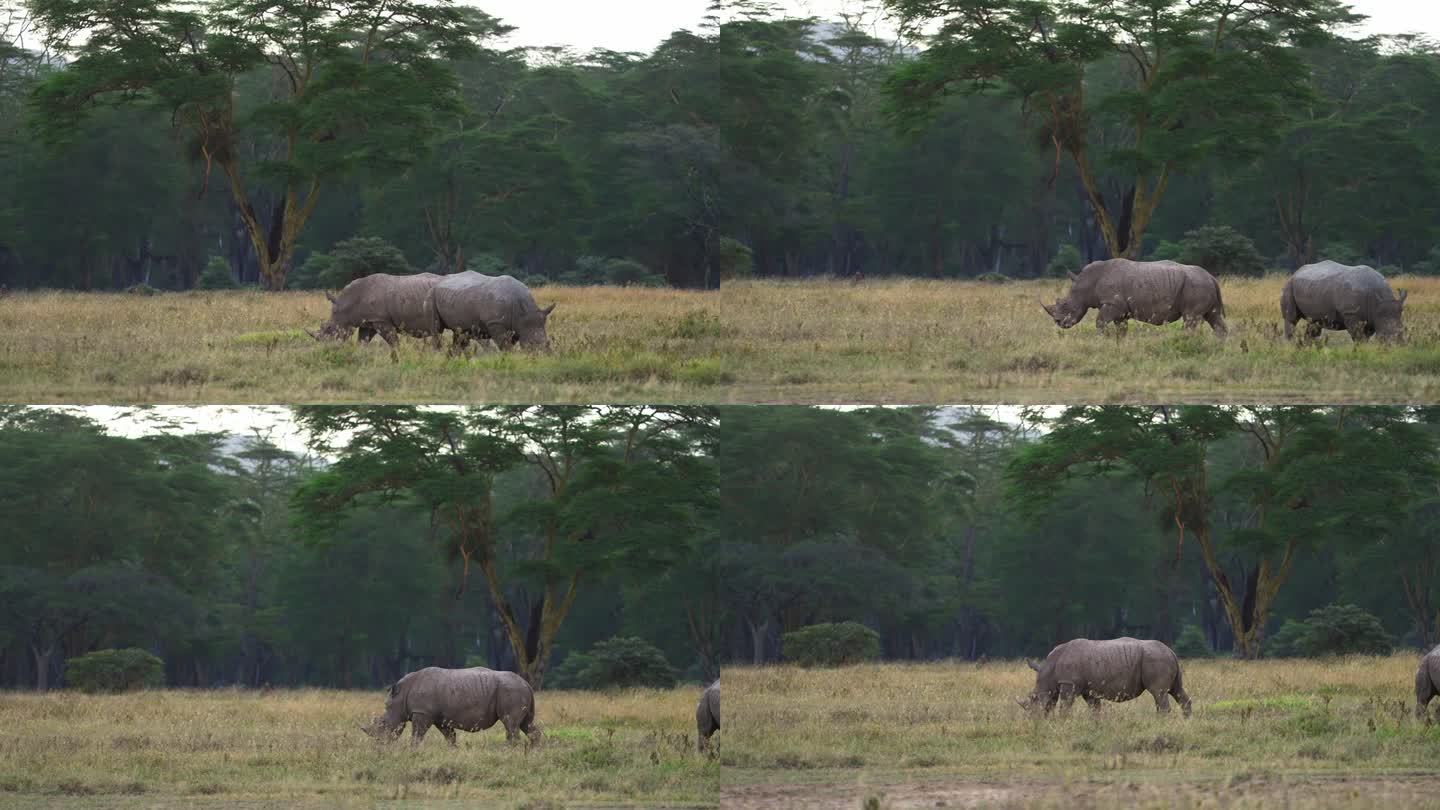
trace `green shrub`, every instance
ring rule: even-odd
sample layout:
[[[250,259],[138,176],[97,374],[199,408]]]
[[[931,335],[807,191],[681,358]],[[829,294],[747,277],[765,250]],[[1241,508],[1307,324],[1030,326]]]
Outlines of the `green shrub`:
[[[671,688],[676,684],[676,673],[659,649],[642,639],[634,637],[615,637],[595,644],[588,653],[571,653],[554,672],[551,681],[555,686],[586,689],[638,687]]]
[[[1389,277],[1400,275],[1403,271],[1398,265],[1387,265],[1378,266],[1376,269],[1382,276]]]
[[[986,272],[976,277],[977,281],[994,284],[1003,284],[1011,282],[1011,278],[1002,273],[994,272]]]
[[[1287,621],[1271,640],[1269,652],[1276,657],[1298,656],[1309,657],[1355,654],[1385,655],[1390,653],[1393,645],[1378,618],[1356,606],[1333,604],[1313,611],[1303,623]]]
[[[144,296],[152,296],[160,294],[162,291],[144,282],[140,282],[124,289],[125,294]]]
[[[207,290],[237,289],[239,285],[234,279],[228,262],[223,257],[211,257],[197,280],[197,288]]]
[[[1263,276],[1268,263],[1249,238],[1227,226],[1206,226],[1187,233],[1181,241],[1178,261],[1203,267],[1215,275]]]
[[[753,253],[749,247],[734,238],[721,236],[719,240],[718,261],[719,276],[722,281],[738,278],[748,278],[754,274],[754,264]]]
[[[1426,258],[1413,264],[1410,269],[1412,273],[1420,275],[1440,275],[1440,246],[1436,246],[1431,248],[1427,254]]]
[[[1083,266],[1083,258],[1078,248],[1071,244],[1063,244],[1058,249],[1055,255],[1046,267],[1044,273],[1047,277],[1064,278],[1071,272],[1078,272]]]
[[[1192,624],[1185,627],[1178,636],[1173,646],[1175,653],[1182,658],[1202,658],[1211,657],[1213,653],[1204,634],[1198,626]]]
[[[322,279],[329,277],[332,271],[334,260],[328,253],[314,252],[307,257],[306,261],[297,268],[293,269],[287,276],[286,285],[288,289],[304,290],[323,289]]]
[[[615,259],[607,262],[605,266],[606,279],[609,283],[621,286],[634,286],[661,287],[666,285],[665,278],[657,274],[641,263],[626,259]]]
[[[1148,259],[1154,261],[1160,261],[1164,260],[1175,261],[1179,261],[1182,253],[1182,249],[1181,245],[1171,241],[1163,240],[1159,243],[1149,256]]]
[[[408,275],[416,273],[399,249],[383,239],[371,237],[358,237],[335,243],[329,254],[329,261],[316,273],[319,286],[323,288],[342,288],[352,281],[372,274],[381,273],[396,275]]]
[[[163,686],[163,661],[146,650],[135,648],[101,650],[67,660],[65,677],[68,685],[87,693],[120,692],[144,688],[158,688]]]
[[[1347,242],[1338,242],[1327,242],[1316,252],[1314,261],[1331,260],[1341,264],[1350,265],[1366,264],[1367,259],[1362,250]]]
[[[863,625],[853,622],[813,625],[784,634],[782,638],[782,651],[785,658],[804,667],[816,667],[839,666],[878,658],[880,650],[878,633]]]

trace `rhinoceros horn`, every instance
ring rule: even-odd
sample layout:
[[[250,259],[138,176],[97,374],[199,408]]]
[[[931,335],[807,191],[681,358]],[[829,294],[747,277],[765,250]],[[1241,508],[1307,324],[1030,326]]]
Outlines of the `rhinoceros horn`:
[[[332,304],[336,302],[336,297],[331,292],[327,291],[324,294],[328,301],[332,303]]]
[[[320,340],[320,336],[316,333],[308,329],[303,329],[304,332],[311,337],[316,340]]]
[[[1029,704],[1025,701],[1020,698],[1014,698],[1014,701],[1023,709],[1029,709]]]
[[[1044,310],[1053,317],[1054,313],[1054,305],[1046,304],[1042,298],[1039,302]]]
[[[1025,661],[1027,665],[1034,671],[1039,672],[1041,667],[1026,657]]]

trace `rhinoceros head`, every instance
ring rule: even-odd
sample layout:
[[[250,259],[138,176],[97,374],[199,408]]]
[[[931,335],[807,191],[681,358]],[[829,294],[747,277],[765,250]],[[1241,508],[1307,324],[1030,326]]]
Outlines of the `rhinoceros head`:
[[[318,341],[339,340],[348,339],[350,330],[344,328],[335,323],[332,319],[320,325],[316,331],[304,330],[309,336]]]
[[[1407,290],[1398,290],[1398,295],[1396,299],[1379,304],[1373,324],[1376,335],[1383,340],[1398,340],[1402,337],[1403,331],[1402,313],[1404,302],[1407,296]]]
[[[391,686],[387,695],[384,714],[372,717],[369,722],[360,726],[360,730],[373,738],[385,741],[398,737],[406,724],[405,709],[405,702],[400,693],[400,683]]]
[[[1060,298],[1052,305],[1048,305],[1041,302],[1041,306],[1060,328],[1067,329],[1079,323],[1084,314],[1084,312],[1073,306],[1067,298]]]
[[[553,302],[550,306],[536,310],[523,317],[516,331],[515,340],[521,347],[545,350],[549,348],[550,344],[546,330],[546,325],[549,316],[556,306]]]

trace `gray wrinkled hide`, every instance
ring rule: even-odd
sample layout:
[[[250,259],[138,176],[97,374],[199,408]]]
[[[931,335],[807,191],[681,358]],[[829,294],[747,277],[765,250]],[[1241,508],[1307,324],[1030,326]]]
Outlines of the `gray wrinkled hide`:
[[[475,732],[490,728],[498,721],[505,727],[507,740],[514,742],[522,732],[533,741],[539,737],[539,728],[535,721],[535,704],[533,691],[528,683],[516,673],[497,671],[482,667],[455,669],[428,667],[406,675],[393,685],[387,697],[384,714],[362,729],[373,736],[399,736],[406,722],[412,723],[412,743],[418,745],[432,725],[438,728],[452,746],[456,744],[455,730]]]
[[[1301,319],[1308,320],[1307,336],[1318,337],[1323,329],[1347,330],[1354,340],[1361,341],[1377,334],[1383,339],[1398,339],[1403,332],[1402,311],[1406,293],[1402,290],[1397,298],[1386,280],[1379,272],[1368,266],[1349,266],[1327,260],[1303,266],[1288,279],[1282,290],[1280,304],[1286,339],[1292,338],[1295,324]]]
[[[1101,700],[1124,702],[1148,692],[1154,697],[1158,713],[1169,712],[1168,696],[1173,695],[1180,704],[1186,718],[1191,715],[1191,701],[1184,691],[1178,656],[1163,642],[1125,637],[1111,640],[1076,639],[1056,646],[1042,665],[1029,664],[1037,672],[1035,689],[1027,700],[1020,701],[1027,709],[1042,708],[1047,716],[1058,700],[1063,712],[1068,712],[1076,696],[1083,698],[1095,712],[1099,712]]]
[[[1426,719],[1429,703],[1435,697],[1440,695],[1440,645],[1433,649],[1421,660],[1416,676],[1416,707],[1415,712],[1417,719]]]
[[[720,728],[720,684],[718,680],[705,689],[697,705],[696,713],[697,729],[697,749],[702,753],[707,750],[711,736]]]
[[[445,277],[430,290],[427,306],[431,320],[429,326],[434,346],[438,349],[441,332],[448,329],[455,333],[451,351],[463,350],[469,339],[493,340],[500,349],[507,350],[517,343],[524,346],[547,347],[546,322],[552,307],[540,309],[527,285],[509,275],[489,276],[472,271],[465,271]]]
[[[1139,262],[1127,259],[1112,259],[1089,264],[1078,274],[1069,274],[1073,284],[1066,296],[1052,305],[1041,304],[1059,327],[1067,329],[1079,323],[1092,308],[1097,310],[1097,328],[1102,330],[1113,322],[1124,332],[1126,323],[1131,319],[1155,325],[1183,320],[1186,329],[1194,329],[1203,319],[1220,338],[1228,334],[1218,281],[1204,268],[1167,261]]]
[[[422,338],[430,336],[431,322],[427,301],[430,289],[443,277],[430,273],[405,276],[374,274],[352,281],[333,297],[331,318],[321,326],[316,338],[347,339],[352,330],[358,329],[360,342],[365,343],[377,333],[395,350],[398,345],[398,335],[402,333]]]

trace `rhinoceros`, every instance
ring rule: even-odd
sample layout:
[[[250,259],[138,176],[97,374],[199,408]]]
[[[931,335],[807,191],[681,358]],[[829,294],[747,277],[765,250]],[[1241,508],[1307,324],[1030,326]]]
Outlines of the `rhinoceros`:
[[[1103,330],[1111,323],[1116,324],[1123,335],[1127,321],[1132,319],[1155,325],[1161,325],[1183,319],[1186,329],[1193,329],[1204,319],[1222,339],[1227,333],[1218,281],[1204,268],[1167,261],[1139,262],[1121,258],[1089,263],[1078,273],[1068,273],[1072,284],[1068,294],[1051,305],[1040,304],[1059,327],[1067,329],[1079,323],[1091,308],[1097,309],[1097,328]]]
[[[1292,338],[1296,323],[1302,319],[1307,320],[1306,336],[1312,339],[1319,336],[1324,329],[1347,330],[1355,341],[1361,341],[1377,334],[1384,340],[1400,339],[1403,330],[1402,311],[1407,292],[1401,289],[1397,297],[1381,273],[1368,266],[1349,266],[1326,260],[1301,267],[1286,282],[1281,292],[1280,305],[1286,339]]]
[[[703,753],[707,750],[711,736],[720,728],[720,684],[718,680],[704,690],[698,702],[696,711],[697,733],[697,748],[699,752]]]
[[[1184,691],[1178,656],[1163,642],[1125,637],[1110,640],[1077,639],[1055,646],[1042,665],[1025,660],[1037,673],[1035,690],[1026,698],[1016,700],[1027,710],[1042,709],[1047,716],[1059,700],[1063,712],[1069,712],[1075,696],[1081,696],[1097,714],[1102,700],[1125,702],[1147,691],[1154,697],[1158,713],[1169,712],[1169,695],[1173,695],[1180,704],[1186,719],[1191,715],[1191,700]]]
[[[429,291],[442,277],[431,272],[405,276],[377,273],[354,280],[345,286],[338,295],[325,294],[332,306],[331,317],[315,332],[305,331],[317,340],[337,339],[347,340],[352,330],[358,329],[360,343],[367,343],[377,332],[389,345],[394,359],[398,342],[398,335],[402,333],[417,337],[429,337],[432,321],[427,302]]]
[[[1417,719],[1425,720],[1427,716],[1428,706],[1433,697],[1440,696],[1440,646],[1436,646],[1426,655],[1422,659],[1416,674],[1416,707],[1415,712]]]
[[[386,700],[384,713],[360,728],[367,734],[380,739],[393,739],[401,734],[406,723],[411,723],[413,745],[418,745],[432,725],[439,729],[451,746],[456,745],[456,729],[475,732],[490,728],[498,721],[505,727],[507,740],[515,742],[522,731],[531,742],[538,741],[541,732],[535,717],[535,703],[533,689],[519,674],[478,667],[462,669],[428,667],[408,674],[391,686]]]
[[[472,271],[464,271],[446,277],[431,288],[427,302],[433,346],[438,349],[441,335],[446,328],[453,332],[452,352],[464,350],[470,339],[491,340],[503,351],[517,344],[526,347],[546,348],[549,344],[545,325],[555,305],[540,309],[526,284],[509,275],[489,276]]]

